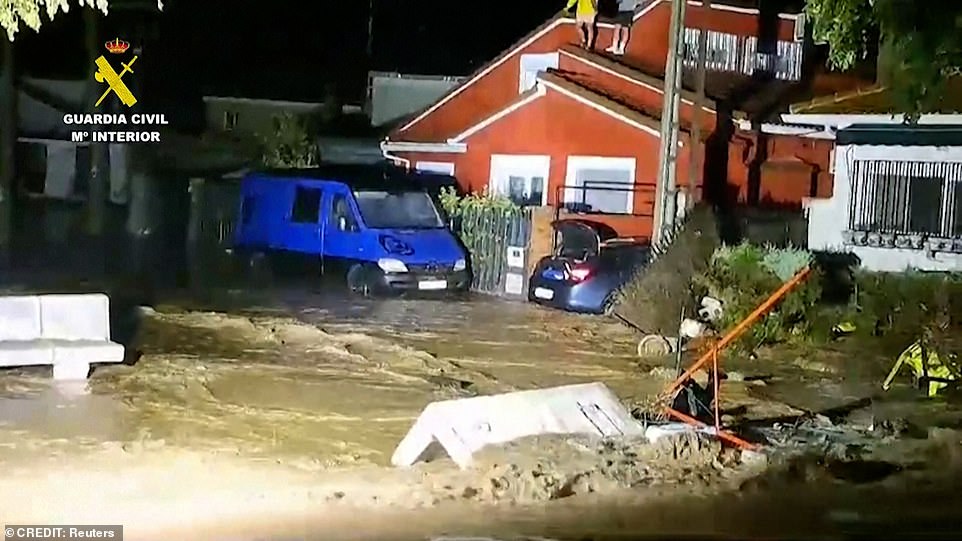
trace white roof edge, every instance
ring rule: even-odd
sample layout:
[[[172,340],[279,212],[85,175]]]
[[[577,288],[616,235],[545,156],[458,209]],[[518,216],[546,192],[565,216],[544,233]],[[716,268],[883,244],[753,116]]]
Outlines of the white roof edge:
[[[723,11],[729,11],[739,13],[756,15],[760,13],[759,9],[755,8],[750,8],[721,4],[713,2],[710,9],[717,9]],[[780,19],[794,21],[798,19],[799,14],[779,13],[778,15]],[[687,4],[692,5],[703,6],[703,2],[698,0],[688,0]]]
[[[597,110],[645,132],[660,138],[660,131],[651,127],[637,122],[619,113],[583,97],[571,92],[556,84],[539,78],[540,83],[555,91],[556,91],[572,99]]]
[[[808,125],[794,125],[774,123],[761,123],[758,127],[762,133],[777,135],[792,135],[807,138],[833,140],[835,139],[834,131],[824,126]],[[755,127],[750,120],[742,119],[735,122],[739,129],[746,131],[753,131]]]
[[[467,144],[456,142],[436,143],[418,142],[395,141],[385,140],[380,143],[382,150],[398,152],[457,153],[464,153],[467,149]]]
[[[481,121],[469,127],[459,134],[447,141],[452,144],[461,143],[465,139],[489,126],[502,118],[542,97],[546,94],[546,88],[539,79],[536,86],[536,91],[531,93],[530,95],[503,108],[490,115]]]
[[[888,125],[904,123],[903,115],[898,114],[894,115],[888,114],[820,114],[798,113],[786,113],[781,115],[781,121],[792,124],[829,127],[837,129],[857,124],[883,124]],[[918,124],[962,125],[962,114],[924,114],[918,119]]]

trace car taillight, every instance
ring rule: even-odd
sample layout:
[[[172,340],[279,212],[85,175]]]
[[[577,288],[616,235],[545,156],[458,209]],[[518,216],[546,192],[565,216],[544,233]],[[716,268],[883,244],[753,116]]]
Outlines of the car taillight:
[[[584,267],[576,267],[572,268],[570,272],[571,280],[578,282],[582,281],[589,277],[591,269]]]

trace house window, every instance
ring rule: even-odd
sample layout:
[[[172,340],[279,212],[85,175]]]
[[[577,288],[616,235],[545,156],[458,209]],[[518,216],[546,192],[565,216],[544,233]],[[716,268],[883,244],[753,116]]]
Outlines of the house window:
[[[535,86],[538,73],[551,69],[557,69],[559,65],[559,54],[555,51],[554,53],[534,54],[522,54],[520,57],[520,70],[519,93],[523,93]]]
[[[890,234],[900,234],[962,238],[962,191],[958,188],[962,180],[962,163],[930,162],[913,162],[878,160],[856,160],[853,165],[853,174],[849,224],[850,230]]]
[[[291,221],[295,223],[310,224],[317,224],[319,219],[320,204],[322,193],[321,189],[302,186],[296,186],[294,199],[291,214]]]
[[[225,131],[232,131],[236,126],[238,118],[238,114],[233,111],[224,111],[223,126]]]
[[[454,163],[448,162],[421,161],[416,163],[415,168],[417,171],[431,173],[453,176],[455,171]]]
[[[543,206],[547,204],[547,196],[550,161],[550,156],[534,155],[491,155],[491,172],[489,186],[489,191],[493,194],[507,197],[517,204],[523,206]]]
[[[738,59],[739,37],[733,34],[722,33],[714,31],[708,31],[706,43],[706,69],[718,71],[737,71],[739,66]],[[686,28],[684,35],[684,65],[689,68],[697,68],[699,44],[701,29],[695,28]]]
[[[508,180],[507,197],[520,206],[541,206],[545,193],[545,181],[544,177],[538,176],[517,176],[509,175]]]
[[[569,156],[565,187],[565,206],[574,211],[590,213],[617,214],[632,214],[635,192],[635,160],[630,158],[585,157]]]

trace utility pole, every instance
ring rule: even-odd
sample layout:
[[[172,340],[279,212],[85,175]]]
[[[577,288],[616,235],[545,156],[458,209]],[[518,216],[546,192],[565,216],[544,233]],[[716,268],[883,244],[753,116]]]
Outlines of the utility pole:
[[[369,63],[373,66],[373,32],[374,10],[374,0],[369,0],[368,22],[367,29],[367,38],[366,51]]]
[[[90,162],[86,224],[86,232],[89,236],[97,238],[103,236],[106,210],[106,202],[108,189],[107,148],[104,143],[91,143],[89,147],[90,151]],[[95,65],[94,61],[100,54],[103,44],[100,38],[100,15],[92,8],[85,8],[83,12],[85,29],[85,47],[89,61],[87,65],[87,95],[90,106],[89,112],[96,112],[95,104],[96,96],[102,92],[101,86],[92,75]],[[99,127],[95,126],[93,131],[100,131]]]
[[[669,34],[669,49],[666,61],[664,95],[662,110],[659,174],[657,179],[653,231],[653,242],[659,242],[663,239],[665,231],[670,230],[674,223],[675,215],[677,164],[680,126],[679,114],[684,52],[684,23],[686,0],[673,0]]]
[[[699,32],[696,73],[696,97],[692,117],[692,125],[689,154],[689,175],[687,187],[689,197],[694,197],[694,188],[699,180],[703,176],[706,157],[706,145],[702,143],[701,120],[706,99],[706,89],[707,69],[706,62],[708,29],[702,28]],[[706,12],[710,12],[712,5],[712,0],[702,0],[702,9]]]

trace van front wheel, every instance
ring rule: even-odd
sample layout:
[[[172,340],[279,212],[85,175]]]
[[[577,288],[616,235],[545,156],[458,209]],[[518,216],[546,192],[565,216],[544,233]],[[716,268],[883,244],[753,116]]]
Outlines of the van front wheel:
[[[348,271],[346,278],[348,288],[354,294],[362,296],[371,296],[375,291],[375,285],[374,278],[370,269],[363,265],[359,264],[354,264]]]

